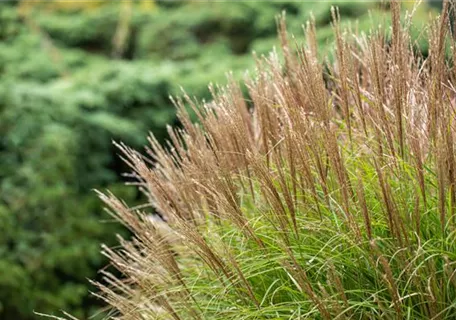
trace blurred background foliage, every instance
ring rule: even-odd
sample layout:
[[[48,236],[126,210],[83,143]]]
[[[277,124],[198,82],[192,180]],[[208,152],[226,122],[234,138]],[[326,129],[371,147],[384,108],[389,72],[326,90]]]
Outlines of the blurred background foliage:
[[[118,157],[111,140],[120,140],[140,150],[150,130],[162,141],[166,138],[166,124],[176,124],[175,113],[168,96],[180,93],[180,86],[198,98],[209,98],[207,83],[225,83],[225,72],[232,69],[235,79],[240,79],[246,70],[253,67],[252,50],[259,55],[265,54],[278,44],[274,17],[284,9],[287,13],[289,31],[302,39],[302,27],[312,11],[319,29],[318,41],[324,45],[332,42],[330,7],[335,2],[223,2],[211,3],[199,1],[179,2],[141,0],[135,1],[1,1],[0,10],[0,319],[13,320],[37,319],[33,311],[56,314],[63,309],[85,320],[99,308],[100,303],[89,296],[90,286],[86,278],[97,278],[97,271],[107,264],[99,252],[100,243],[115,245],[115,233],[126,233],[104,213],[92,190],[108,188],[131,203],[139,201],[135,189],[124,186],[120,175],[127,170]],[[344,2],[338,1],[344,24],[351,23],[354,29],[365,30],[374,22],[387,23],[381,16],[388,6],[373,2]],[[418,10],[415,27],[417,34],[422,32],[422,25],[429,15],[430,7],[425,5]],[[426,54],[426,43],[418,43],[419,50]]]

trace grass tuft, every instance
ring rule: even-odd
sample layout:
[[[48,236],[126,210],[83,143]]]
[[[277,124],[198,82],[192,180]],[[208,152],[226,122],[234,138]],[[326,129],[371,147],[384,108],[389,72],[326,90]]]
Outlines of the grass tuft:
[[[183,128],[170,128],[170,144],[163,148],[152,135],[146,157],[120,143],[120,148],[148,202],[165,220],[151,219],[147,211],[131,208],[110,193],[99,194],[112,213],[134,233],[133,240],[121,240],[121,249],[105,248],[104,252],[123,276],[120,280],[107,272],[99,294],[113,309],[116,319],[448,319],[456,314],[456,219],[455,115],[456,97],[454,87],[456,49],[451,45],[451,55],[446,53],[451,36],[447,1],[439,18],[428,27],[429,56],[424,58],[415,53],[410,35],[410,16],[402,21],[399,1],[391,1],[391,27],[377,27],[369,34],[348,33],[341,29],[338,9],[332,10],[335,45],[335,56],[327,60],[319,59],[315,24],[308,22],[306,30],[306,45],[297,47],[287,34],[283,15],[277,22],[283,51],[257,59],[257,73],[245,80],[249,99],[244,98],[239,84],[232,81],[225,87],[213,88],[213,101],[202,104],[185,95],[174,100]],[[190,113],[199,119],[195,124]]]

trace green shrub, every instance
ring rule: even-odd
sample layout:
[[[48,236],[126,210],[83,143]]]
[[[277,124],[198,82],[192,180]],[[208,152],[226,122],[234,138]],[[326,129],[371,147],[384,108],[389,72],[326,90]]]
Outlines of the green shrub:
[[[167,94],[170,90],[167,75],[170,69],[165,66],[161,68],[141,64],[134,66],[119,62],[85,72],[75,73],[71,79],[55,79],[54,75],[39,79],[35,72],[17,74],[18,69],[13,69],[4,76],[0,90],[0,156],[2,163],[0,170],[0,254],[2,258],[0,265],[0,319],[35,319],[33,312],[49,312],[65,309],[82,318],[88,318],[100,304],[89,296],[90,285],[86,277],[96,278],[98,270],[107,263],[100,254],[100,243],[113,244],[112,235],[123,232],[118,225],[111,222],[101,223],[107,219],[93,195],[91,188],[103,186],[116,188],[132,201],[137,197],[136,191],[119,185],[117,173],[124,170],[111,143],[112,139],[126,139],[133,145],[142,145],[148,128],[160,134],[165,132],[165,124],[173,122],[174,112],[169,106]],[[40,61],[34,60],[29,63],[34,68]]]
[[[118,249],[105,248],[104,252],[123,275],[119,279],[106,271],[100,294],[112,308],[116,319],[415,319],[448,319],[454,317],[456,296],[456,222],[454,90],[447,84],[454,80],[454,70],[446,64],[444,42],[450,39],[447,13],[429,27],[430,56],[424,61],[411,49],[409,31],[400,21],[399,2],[391,2],[392,28],[376,27],[369,36],[343,36],[336,18],[334,62],[326,65],[319,61],[315,31],[312,26],[308,29],[306,46],[297,54],[289,50],[284,26],[281,31],[284,65],[276,54],[260,60],[257,75],[247,80],[251,108],[235,81],[220,89],[209,103],[194,103],[188,98],[176,102],[183,129],[172,130],[170,146],[164,148],[152,137],[146,157],[124,145],[118,145],[148,200],[142,209],[130,208],[110,192],[99,195],[115,216],[134,233],[132,240],[122,240]],[[192,124],[186,104],[198,115],[198,123]],[[151,218],[152,211],[147,206],[153,207],[167,222]]]
[[[66,12],[43,10],[37,10],[31,11],[37,14],[36,21],[41,30],[51,37],[57,44],[75,48],[81,48],[87,51],[95,54],[112,55],[113,51],[113,40],[118,28],[120,18],[122,11],[122,3],[111,5],[103,5],[93,10],[85,12],[75,11]],[[149,11],[140,10],[137,6],[133,6],[128,21],[129,36],[126,45],[126,54],[131,56],[134,49],[135,41],[135,35],[144,25],[148,21],[155,18],[155,10]]]
[[[0,316],[6,319],[32,319],[34,311],[46,311],[67,309],[84,318],[93,312],[94,300],[87,297],[89,286],[85,279],[89,274],[96,278],[96,269],[102,267],[105,262],[100,258],[98,242],[109,242],[109,234],[122,231],[112,223],[100,226],[100,220],[106,220],[89,190],[94,181],[115,187],[116,177],[106,166],[109,159],[109,142],[94,145],[96,131],[105,131],[99,126],[80,122],[78,110],[75,106],[66,104],[52,87],[33,83],[9,83],[4,81],[0,93],[0,130],[2,137],[0,147],[1,166],[0,171],[0,244],[1,260],[0,293]],[[82,161],[92,149],[100,149],[99,154],[91,156],[92,162]],[[92,137],[89,144],[86,137]]]

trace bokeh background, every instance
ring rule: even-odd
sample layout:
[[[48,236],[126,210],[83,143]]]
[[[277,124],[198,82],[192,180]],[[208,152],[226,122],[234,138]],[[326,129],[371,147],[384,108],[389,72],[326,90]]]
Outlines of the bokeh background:
[[[101,302],[90,296],[89,291],[94,289],[87,280],[99,278],[98,270],[107,266],[108,262],[99,254],[101,242],[115,247],[117,234],[128,237],[127,232],[104,212],[92,189],[109,189],[131,204],[143,202],[135,189],[124,185],[125,179],[120,175],[127,170],[118,156],[111,140],[122,141],[141,150],[150,130],[163,142],[166,137],[166,124],[177,125],[174,108],[167,96],[179,94],[181,85],[190,94],[200,99],[210,99],[207,83],[226,83],[225,73],[231,69],[235,79],[241,79],[246,71],[254,68],[253,50],[260,56],[277,46],[275,15],[286,9],[289,31],[302,40],[302,26],[313,11],[318,29],[318,40],[326,51],[330,51],[332,38],[330,7],[334,2],[212,2],[196,1],[178,2],[143,0],[132,1],[1,1],[0,6],[0,320],[26,320],[38,318],[34,311],[59,315],[61,308],[82,319],[102,317]],[[344,2],[338,1],[344,25],[352,24],[353,30],[367,30],[373,23],[389,23],[383,16],[389,5],[370,1]],[[418,38],[429,15],[437,12],[440,2],[422,4],[415,18],[414,33]],[[416,49],[426,55],[427,43],[417,40]],[[407,2],[403,7],[411,9],[414,2]]]

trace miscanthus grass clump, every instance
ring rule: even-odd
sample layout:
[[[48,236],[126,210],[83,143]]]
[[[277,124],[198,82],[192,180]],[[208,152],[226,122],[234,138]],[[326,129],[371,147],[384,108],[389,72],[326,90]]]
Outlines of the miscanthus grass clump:
[[[283,18],[279,23],[283,62],[278,53],[257,60],[256,75],[245,80],[249,99],[244,97],[238,84],[232,81],[225,87],[215,88],[211,103],[198,102],[186,96],[175,100],[182,127],[169,130],[170,143],[163,147],[152,136],[145,156],[123,145],[119,147],[148,203],[141,207],[131,208],[110,193],[100,194],[110,211],[134,233],[131,240],[120,240],[121,248],[103,250],[123,276],[117,278],[107,272],[99,295],[113,307],[112,318],[119,319],[446,319],[456,318],[456,180],[455,144],[456,140],[455,49],[452,45],[448,2],[439,18],[428,27],[429,56],[425,58],[416,53],[409,34],[410,20],[401,21],[399,2],[392,1],[392,27],[374,29],[369,35],[345,33],[340,29],[338,14],[334,11],[335,52],[333,59],[320,61],[314,26],[310,22],[306,29],[306,45],[300,46],[286,35]],[[152,211],[151,206],[166,222],[149,218]],[[199,119],[193,122],[189,112]]]

